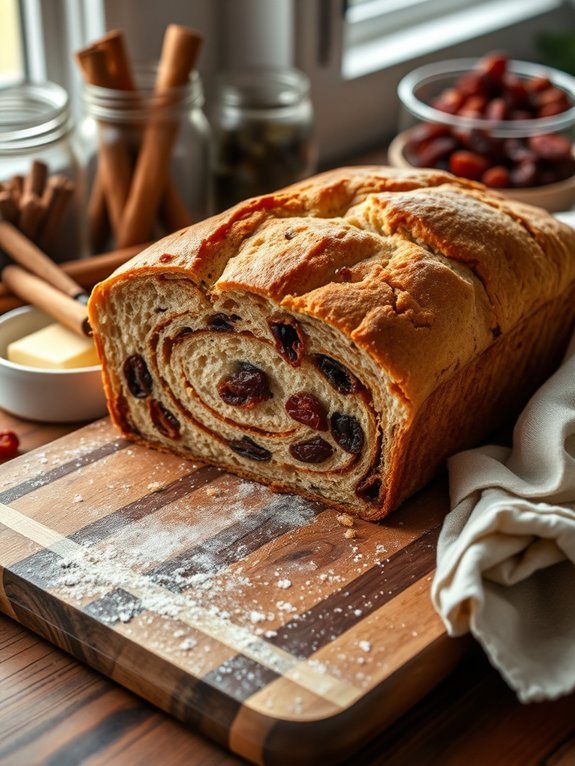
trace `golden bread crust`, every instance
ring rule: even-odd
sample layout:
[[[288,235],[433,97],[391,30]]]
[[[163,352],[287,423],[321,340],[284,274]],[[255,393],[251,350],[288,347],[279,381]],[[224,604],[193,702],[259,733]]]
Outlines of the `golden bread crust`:
[[[507,354],[506,337],[519,338],[550,304],[571,293],[575,282],[575,232],[538,208],[513,202],[476,184],[436,171],[409,171],[378,167],[352,167],[330,171],[270,195],[253,199],[155,243],[95,288],[88,308],[103,361],[106,387],[116,423],[124,422],[115,410],[119,384],[105,352],[105,317],[114,293],[123,283],[146,278],[180,279],[195,285],[206,304],[223,305],[240,295],[252,295],[281,316],[283,312],[303,325],[324,326],[347,344],[351,355],[365,354],[373,368],[380,371],[388,395],[397,398],[394,408],[402,415],[383,441],[383,452],[389,473],[381,507],[386,512],[422,482],[430,470],[420,467],[409,478],[404,455],[417,464],[417,440],[410,428],[425,421],[427,406],[443,391],[454,412],[465,413],[465,407],[457,407],[457,388],[474,391],[460,381],[474,379],[476,391],[482,390],[473,370],[484,369],[486,354],[492,348]],[[568,305],[560,310],[563,327],[549,354],[540,346],[530,351],[546,359],[541,369],[554,362],[575,313]],[[447,454],[426,432],[427,446],[419,451],[432,467]],[[450,451],[457,447],[457,427],[447,426],[444,419],[436,432]],[[490,396],[507,383],[493,376],[484,390]],[[513,388],[515,400],[530,387],[521,383]],[[500,417],[486,417],[482,404],[482,421],[493,425]],[[243,475],[259,475],[242,466],[234,469]],[[292,485],[280,478],[274,483],[288,490]],[[467,429],[475,439],[482,429],[474,426]],[[508,355],[517,364],[522,352]],[[313,491],[300,487],[298,491],[314,497]]]

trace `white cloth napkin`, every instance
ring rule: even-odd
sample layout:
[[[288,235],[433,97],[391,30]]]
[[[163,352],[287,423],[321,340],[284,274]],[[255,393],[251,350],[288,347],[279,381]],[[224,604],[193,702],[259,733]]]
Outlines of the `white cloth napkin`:
[[[556,698],[575,690],[575,334],[562,366],[531,399],[514,428],[512,449],[488,446],[458,454],[448,462],[452,510],[446,518],[439,538],[436,573],[432,587],[432,599],[451,636],[471,632],[483,647],[490,660],[523,702]]]

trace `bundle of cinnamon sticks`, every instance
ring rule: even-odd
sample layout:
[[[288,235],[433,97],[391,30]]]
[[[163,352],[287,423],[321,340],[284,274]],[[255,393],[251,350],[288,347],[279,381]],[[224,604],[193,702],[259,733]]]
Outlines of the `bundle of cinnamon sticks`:
[[[78,298],[76,293],[80,290],[88,295],[96,283],[109,276],[114,270],[134,256],[141,250],[143,246],[139,245],[74,260],[63,262],[51,269],[52,274],[58,269],[76,283],[78,290],[63,290],[73,297]],[[61,284],[53,282],[47,274],[46,260],[30,240],[13,228],[12,224],[7,221],[0,221],[0,252],[5,253],[10,260],[22,266],[62,289]],[[25,297],[13,289],[13,283],[10,285],[5,281],[0,281],[0,314],[30,302],[30,296]],[[6,269],[1,273],[4,280]]]
[[[153,240],[155,225],[160,218],[165,232],[177,230],[192,223],[191,216],[169,176],[169,163],[179,126],[173,115],[168,119],[160,113],[163,97],[187,84],[202,44],[202,38],[195,30],[173,24],[167,27],[163,41],[162,51],[155,81],[153,106],[142,130],[139,150],[134,158],[132,148],[121,131],[115,130],[111,139],[106,133],[106,123],[100,119],[98,164],[88,208],[88,224],[93,250],[102,249],[111,227],[116,246],[122,248]],[[127,91],[133,97],[137,89],[123,36],[120,31],[112,31],[75,55],[87,85],[119,91]]]
[[[2,219],[11,223],[46,252],[54,255],[58,242],[58,235],[67,209],[75,190],[75,183],[63,175],[58,174],[50,175],[48,165],[39,159],[33,159],[26,175],[15,175],[0,183],[0,213]]]

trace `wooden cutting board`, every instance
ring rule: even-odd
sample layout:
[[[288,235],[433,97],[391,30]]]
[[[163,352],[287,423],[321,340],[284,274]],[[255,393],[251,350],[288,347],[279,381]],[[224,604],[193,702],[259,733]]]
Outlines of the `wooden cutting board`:
[[[0,609],[93,667],[250,761],[261,764],[342,762],[429,691],[454,665],[468,644],[449,639],[430,602],[429,591],[434,568],[436,539],[448,503],[445,482],[440,478],[382,524],[356,521],[348,528],[337,511],[242,480],[212,468],[136,446],[121,438],[106,418],[0,467]]]

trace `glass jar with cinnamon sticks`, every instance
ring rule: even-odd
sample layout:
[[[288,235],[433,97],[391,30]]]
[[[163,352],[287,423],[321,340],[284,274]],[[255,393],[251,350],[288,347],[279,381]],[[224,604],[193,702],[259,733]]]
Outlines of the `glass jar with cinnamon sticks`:
[[[57,262],[77,259],[86,254],[84,231],[84,170],[74,139],[68,95],[59,85],[49,82],[27,82],[0,90],[0,218],[9,221]],[[0,263],[6,262],[2,255]]]
[[[202,40],[191,30],[171,24],[165,34],[161,58],[158,64],[131,65],[121,32],[113,31],[76,55],[84,78],[83,97],[86,114],[80,129],[81,142],[84,147],[88,174],[88,227],[92,251],[97,252],[108,247],[144,244],[205,217],[210,211],[209,171],[210,127],[202,109],[204,101],[202,82],[193,65]]]

